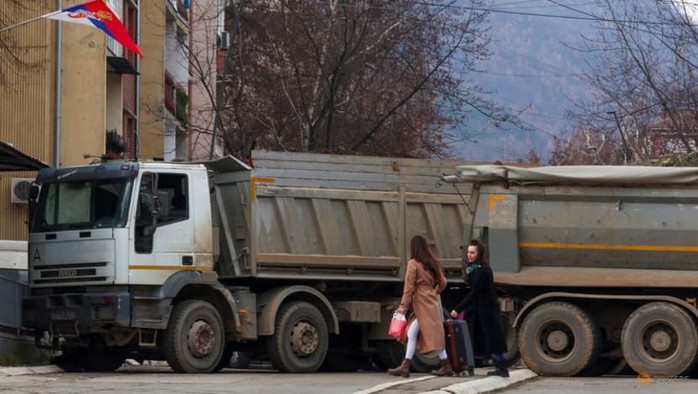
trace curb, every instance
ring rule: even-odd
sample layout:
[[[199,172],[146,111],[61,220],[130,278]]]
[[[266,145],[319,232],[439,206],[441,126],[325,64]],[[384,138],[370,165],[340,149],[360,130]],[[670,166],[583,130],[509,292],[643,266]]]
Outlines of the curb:
[[[388,382],[377,385],[370,388],[358,391],[353,392],[352,394],[371,394],[379,392],[390,388],[408,383],[417,382],[430,379],[436,378],[437,376],[428,375],[430,376],[427,376],[396,381]]]
[[[14,367],[0,368],[0,373],[9,376],[15,376],[33,374],[43,374],[64,372],[61,368],[55,365],[45,365],[41,366]]]
[[[536,373],[528,369],[520,369],[518,370],[510,370],[510,378],[504,378],[497,376],[490,376],[479,379],[447,386],[440,389],[421,393],[419,394],[478,394],[487,393],[505,388],[515,384],[520,383],[538,377]]]

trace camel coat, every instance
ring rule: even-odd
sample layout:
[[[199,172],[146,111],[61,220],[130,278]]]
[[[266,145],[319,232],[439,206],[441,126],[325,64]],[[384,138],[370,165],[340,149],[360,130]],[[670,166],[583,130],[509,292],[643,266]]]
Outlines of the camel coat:
[[[407,265],[403,293],[399,309],[406,311],[411,308],[419,323],[420,330],[417,343],[417,350],[422,354],[445,349],[445,338],[443,324],[443,317],[439,300],[440,294],[446,286],[446,279],[443,272],[439,272],[439,277],[435,279],[425,266],[414,259],[410,259]]]

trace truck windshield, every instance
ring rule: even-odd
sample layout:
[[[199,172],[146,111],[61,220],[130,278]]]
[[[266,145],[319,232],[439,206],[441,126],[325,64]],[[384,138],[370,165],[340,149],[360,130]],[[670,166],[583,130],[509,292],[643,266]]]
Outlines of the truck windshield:
[[[130,199],[132,179],[116,179],[94,180],[67,183],[56,182],[43,184],[36,209],[32,228],[32,232],[41,232],[65,230],[76,230],[100,228],[117,228],[125,226]]]

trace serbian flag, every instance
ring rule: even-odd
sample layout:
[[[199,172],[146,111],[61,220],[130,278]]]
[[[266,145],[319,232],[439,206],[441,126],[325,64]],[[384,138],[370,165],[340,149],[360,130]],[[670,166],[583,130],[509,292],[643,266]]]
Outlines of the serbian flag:
[[[137,44],[133,41],[125,27],[121,22],[117,15],[112,11],[110,7],[101,0],[97,0],[87,2],[52,13],[45,15],[47,18],[86,25],[100,29],[119,43],[126,48],[138,54],[142,58],[143,56],[141,50]]]

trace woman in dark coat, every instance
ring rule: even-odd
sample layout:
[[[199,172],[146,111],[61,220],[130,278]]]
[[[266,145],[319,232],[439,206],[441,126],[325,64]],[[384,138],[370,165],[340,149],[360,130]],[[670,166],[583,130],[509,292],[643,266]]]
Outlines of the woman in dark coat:
[[[498,298],[494,285],[493,273],[485,256],[485,247],[479,240],[471,240],[467,250],[465,274],[470,285],[470,290],[467,295],[450,313],[453,318],[457,317],[460,312],[464,311],[466,319],[474,322],[474,331],[473,335],[475,342],[479,339],[484,343],[486,354],[491,354],[496,366],[496,370],[488,373],[488,375],[509,376],[505,361],[504,354],[507,350],[506,337],[504,332]],[[485,338],[478,338],[481,334]]]

